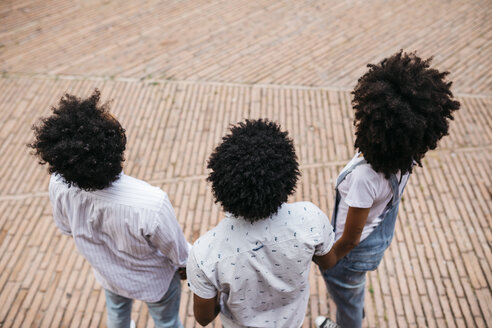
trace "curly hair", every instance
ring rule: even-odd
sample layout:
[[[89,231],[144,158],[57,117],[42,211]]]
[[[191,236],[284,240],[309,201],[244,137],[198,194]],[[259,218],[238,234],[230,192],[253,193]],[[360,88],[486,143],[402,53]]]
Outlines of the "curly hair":
[[[256,120],[247,120],[231,127],[230,134],[224,136],[221,143],[210,156],[207,167],[212,170],[207,179],[212,185],[212,189],[216,202],[220,202],[224,210],[244,219],[250,222],[254,222],[268,217],[276,213],[278,209],[294,191],[300,174],[294,146],[287,132],[280,131],[280,126],[268,120],[260,119]]]
[[[453,111],[458,110],[461,104],[453,99],[453,95],[450,89],[452,82],[444,81],[449,72],[441,72],[428,66],[432,58],[423,60],[414,53],[407,53],[400,52],[383,60],[378,65],[368,64],[369,70],[359,80],[353,92],[354,97],[352,103],[355,110],[355,120],[356,134],[355,147],[359,149],[375,171],[383,173],[388,178],[399,171],[403,173],[411,172],[414,161],[421,167],[421,161],[427,151],[436,148],[439,140],[448,133],[449,125],[449,120],[453,120]]]
[[[117,120],[109,112],[108,104],[99,105],[100,92],[96,89],[88,99],[81,99],[72,95],[66,94],[61,98],[57,107],[52,107],[53,115],[40,119],[39,123],[33,126],[35,140],[28,146],[34,149],[34,155],[38,156],[42,165],[47,163],[50,174],[55,173],[62,176],[69,186],[75,186],[87,191],[91,191],[103,189],[111,185],[118,177],[122,169],[123,155],[126,145],[125,131]]]

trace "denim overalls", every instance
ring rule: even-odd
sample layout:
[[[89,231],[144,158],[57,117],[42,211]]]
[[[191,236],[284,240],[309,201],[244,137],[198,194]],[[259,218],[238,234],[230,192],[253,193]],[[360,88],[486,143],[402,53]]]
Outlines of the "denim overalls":
[[[344,328],[356,328],[361,327],[363,317],[364,295],[366,275],[367,271],[375,270],[378,266],[383,256],[385,251],[391,243],[394,233],[396,219],[401,196],[399,192],[399,182],[395,175],[391,175],[389,181],[393,194],[392,198],[381,215],[384,219],[371,233],[332,268],[322,272],[330,294],[337,306],[336,322]],[[351,172],[359,165],[368,163],[365,159],[354,164],[346,170],[341,173],[337,179],[336,186],[335,206],[331,224],[336,228],[336,222],[338,207],[341,198],[338,189],[339,184],[344,180],[347,175]]]

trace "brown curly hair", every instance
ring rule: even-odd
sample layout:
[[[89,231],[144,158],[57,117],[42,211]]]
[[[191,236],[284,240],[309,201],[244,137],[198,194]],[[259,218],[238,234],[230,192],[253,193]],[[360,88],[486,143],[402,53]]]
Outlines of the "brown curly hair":
[[[453,119],[453,111],[460,109],[460,103],[453,99],[453,95],[450,89],[452,82],[444,81],[449,72],[440,72],[436,69],[429,67],[432,57],[424,61],[413,53],[405,53],[401,52],[383,60],[378,65],[368,64],[369,70],[359,80],[353,92],[353,107],[355,111],[355,120],[356,134],[355,147],[359,149],[375,171],[383,173],[388,178],[390,174],[411,172],[414,162],[421,166],[421,161],[428,150],[436,148],[439,140],[448,133],[449,121]]]
[[[231,127],[230,134],[223,137],[222,142],[212,153],[208,162],[208,167],[211,171],[207,180],[212,183],[212,189],[216,202],[220,202],[225,211],[229,212],[250,222],[254,222],[268,217],[275,213],[294,191],[300,174],[294,146],[287,133],[281,130],[279,125],[267,120],[260,119],[256,120],[247,120]]]
[[[70,186],[74,185],[87,191],[92,191],[106,188],[117,179],[122,170],[123,155],[126,145],[125,131],[117,120],[111,115],[107,104],[99,105],[100,92],[96,89],[88,99],[81,99],[75,96],[66,94],[61,98],[57,107],[52,107],[53,115],[40,119],[39,123],[33,127],[35,138],[28,146],[34,149],[34,155],[38,156],[41,164],[48,164],[48,172],[61,175]]]

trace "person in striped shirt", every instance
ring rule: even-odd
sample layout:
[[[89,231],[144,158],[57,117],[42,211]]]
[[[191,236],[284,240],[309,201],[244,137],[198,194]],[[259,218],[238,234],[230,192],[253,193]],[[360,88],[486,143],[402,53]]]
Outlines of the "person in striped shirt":
[[[34,127],[35,139],[30,145],[41,164],[47,164],[50,174],[49,193],[55,223],[62,233],[72,236],[78,250],[91,265],[97,280],[105,290],[108,317],[107,322],[108,327],[128,327],[135,324],[131,321],[131,310],[133,298],[145,301],[157,327],[182,327],[178,314],[181,289],[180,278],[185,278],[185,270],[190,245],[186,240],[176,218],[173,208],[166,193],[160,189],[123,173],[124,152],[126,145],[125,131],[117,120],[111,115],[107,104],[100,105],[100,92],[96,90],[88,99],[82,99],[68,94],[64,95],[50,117],[44,118]]]

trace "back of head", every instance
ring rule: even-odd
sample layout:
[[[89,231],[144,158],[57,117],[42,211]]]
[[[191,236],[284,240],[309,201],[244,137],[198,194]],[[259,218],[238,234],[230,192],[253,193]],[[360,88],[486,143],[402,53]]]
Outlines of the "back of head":
[[[207,178],[212,184],[212,189],[217,202],[221,203],[225,211],[251,222],[257,221],[268,217],[277,212],[278,208],[287,200],[289,195],[294,192],[299,175],[298,164],[294,146],[292,140],[287,136],[287,132],[283,132],[277,124],[266,120],[247,120],[232,127],[230,133],[223,138],[222,142],[214,151],[210,157],[207,167],[212,170]]]
[[[453,95],[450,89],[452,82],[444,81],[448,72],[441,72],[428,66],[432,59],[423,60],[412,53],[408,54],[401,52],[383,60],[378,65],[368,65],[369,71],[360,78],[354,92],[353,106],[355,110],[355,116],[356,136],[355,147],[359,149],[375,171],[384,173],[386,177],[399,171],[404,173],[411,172],[414,161],[421,166],[421,160],[427,151],[436,148],[439,140],[448,133],[449,121],[453,119],[453,112],[459,108],[461,104],[453,99]]]
[[[38,125],[34,126],[35,139],[29,146],[34,149],[34,154],[40,158],[40,164],[48,164],[49,173],[56,173],[62,176],[67,183],[88,191],[103,189],[111,185],[118,177],[122,170],[123,155],[126,145],[125,131],[117,120],[109,114],[107,104],[99,105],[100,93],[96,89],[89,98],[83,99],[67,94],[61,98],[57,107],[53,107],[51,116],[41,119]]]

